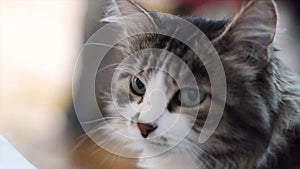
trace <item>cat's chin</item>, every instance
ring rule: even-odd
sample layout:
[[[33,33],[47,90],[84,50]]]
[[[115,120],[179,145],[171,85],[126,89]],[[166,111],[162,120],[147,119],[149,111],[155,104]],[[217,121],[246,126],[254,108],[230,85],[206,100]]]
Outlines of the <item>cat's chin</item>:
[[[196,167],[194,164],[194,159],[189,157],[192,157],[184,153],[186,152],[178,150],[180,149],[172,148],[174,149],[170,149],[167,151],[163,152],[150,156],[145,155],[145,152],[141,153],[137,164],[138,168],[145,169],[165,169],[167,165],[167,168],[176,169],[199,169],[199,166]]]
[[[165,152],[166,151],[170,149],[169,146],[162,144],[158,142],[146,139],[141,139],[143,140],[135,141],[134,141],[128,144],[127,145],[126,147],[130,150],[135,152],[139,152],[139,158],[145,158],[155,156]]]
[[[129,144],[129,148],[136,149],[138,146],[139,148],[140,149],[151,149],[166,148],[168,147],[168,145],[160,143],[160,142],[155,141],[146,139],[142,139],[142,140],[137,141],[131,144]]]

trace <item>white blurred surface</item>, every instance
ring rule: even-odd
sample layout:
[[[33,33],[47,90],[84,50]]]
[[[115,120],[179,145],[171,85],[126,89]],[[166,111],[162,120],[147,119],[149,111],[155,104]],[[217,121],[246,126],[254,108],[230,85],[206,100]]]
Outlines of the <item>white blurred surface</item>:
[[[0,169],[24,169],[22,168],[31,169],[36,169],[36,167],[35,167],[29,162],[13,147],[4,137],[0,135],[0,148],[1,146],[0,153]]]

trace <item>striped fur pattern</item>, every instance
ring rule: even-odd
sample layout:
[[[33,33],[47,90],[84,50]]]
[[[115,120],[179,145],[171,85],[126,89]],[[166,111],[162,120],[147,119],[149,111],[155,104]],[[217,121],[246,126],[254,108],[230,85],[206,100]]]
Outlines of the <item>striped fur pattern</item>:
[[[138,116],[142,112],[146,110],[150,100],[154,107],[159,104],[163,104],[165,108],[155,122],[158,127],[150,136],[159,136],[152,139],[145,139],[141,142],[130,142],[123,138],[115,138],[110,136],[110,131],[105,129],[98,132],[101,136],[98,141],[104,144],[113,140],[124,147],[139,152],[141,156],[146,153],[174,144],[187,128],[193,128],[184,139],[170,151],[153,157],[138,160],[138,168],[157,169],[171,168],[186,169],[198,168],[205,169],[251,169],[255,168],[259,169],[276,168],[278,157],[286,152],[291,138],[287,136],[287,131],[293,131],[300,123],[300,79],[281,63],[275,56],[276,51],[273,45],[277,24],[277,17],[276,6],[273,0],[251,0],[234,19],[217,21],[191,17],[184,18],[198,27],[211,41],[218,52],[225,71],[227,83],[227,94],[225,110],[221,122],[212,137],[206,143],[202,144],[197,143],[200,130],[204,123],[211,103],[215,101],[211,99],[209,78],[203,64],[189,48],[177,40],[162,35],[152,34],[145,34],[126,39],[124,43],[118,44],[124,55],[131,54],[137,52],[133,57],[126,58],[117,68],[113,79],[111,92],[97,91],[101,108],[105,110],[105,114],[108,123],[115,127],[115,131],[121,131],[128,136],[143,139],[135,122],[142,120],[147,121],[148,116]],[[197,87],[202,91],[206,93],[206,97],[202,103],[194,107],[182,107],[174,98],[179,91],[178,83],[189,83],[190,77],[187,72],[188,67],[196,79]],[[122,9],[129,9],[134,13],[146,13],[133,3],[125,0],[112,0],[107,18],[102,21],[109,22],[118,22],[118,17],[122,16]],[[136,95],[130,88],[130,79],[136,74],[146,86],[146,93],[142,96]],[[174,58],[170,53],[177,55],[187,66],[172,64]],[[150,93],[157,90],[164,91],[165,99],[158,94],[155,98],[150,98]],[[170,52],[150,51],[140,51],[149,48],[163,49]],[[118,8],[118,4],[125,4],[127,7]],[[198,112],[196,119],[191,112]],[[174,126],[170,127],[177,119],[179,121]],[[132,30],[124,28],[127,33]],[[165,72],[171,72],[171,76]],[[150,111],[158,111],[154,108]],[[114,104],[112,98],[116,99]]]

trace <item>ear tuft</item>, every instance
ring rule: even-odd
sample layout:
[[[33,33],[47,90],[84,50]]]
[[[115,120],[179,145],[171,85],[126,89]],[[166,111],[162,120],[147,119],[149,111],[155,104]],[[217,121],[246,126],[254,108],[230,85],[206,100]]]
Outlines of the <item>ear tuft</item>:
[[[149,16],[149,15],[146,10],[139,5],[135,0],[108,0],[108,3],[106,11],[106,17],[101,20],[102,22],[106,22],[110,23],[114,22],[118,22],[118,19],[121,17],[127,16],[132,14],[141,13],[145,14],[148,18]]]
[[[269,60],[268,53],[268,48],[272,43],[274,39],[276,33],[277,21],[277,11],[276,6],[273,0],[250,0],[242,9],[233,19],[228,25],[224,31],[220,36],[213,40],[214,43],[219,43],[217,42],[224,41],[221,43],[226,44],[226,48],[230,50],[234,50],[238,52],[244,52],[245,56],[254,55],[258,58],[253,59],[259,60],[264,59]]]

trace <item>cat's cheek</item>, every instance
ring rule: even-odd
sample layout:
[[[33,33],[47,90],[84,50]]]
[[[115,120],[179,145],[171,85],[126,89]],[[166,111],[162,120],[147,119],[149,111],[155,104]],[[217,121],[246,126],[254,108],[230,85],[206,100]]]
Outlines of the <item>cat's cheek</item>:
[[[180,133],[182,131],[186,130],[188,128],[189,124],[188,125],[188,120],[185,116],[185,115],[177,113],[165,113],[159,120],[160,128],[161,132],[165,132],[167,131],[175,133]]]

